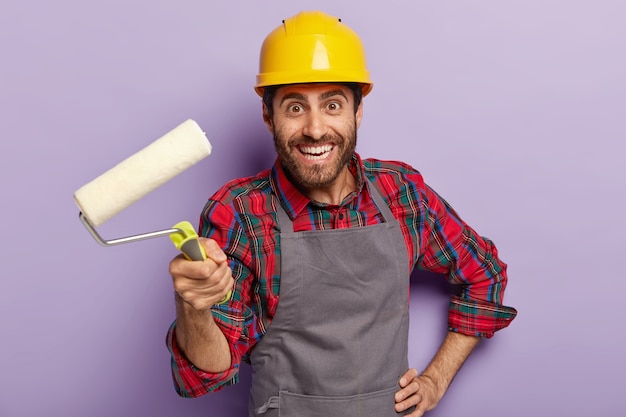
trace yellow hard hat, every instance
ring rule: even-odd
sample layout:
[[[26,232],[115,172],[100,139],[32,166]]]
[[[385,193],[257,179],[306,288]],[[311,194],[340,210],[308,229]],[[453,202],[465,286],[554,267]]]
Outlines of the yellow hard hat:
[[[366,65],[365,52],[359,36],[339,19],[319,11],[305,11],[285,20],[265,38],[260,53],[259,72],[255,89],[258,95],[263,96],[264,87],[268,86],[301,83],[330,82],[352,82],[361,84],[363,96],[367,95],[373,87]]]

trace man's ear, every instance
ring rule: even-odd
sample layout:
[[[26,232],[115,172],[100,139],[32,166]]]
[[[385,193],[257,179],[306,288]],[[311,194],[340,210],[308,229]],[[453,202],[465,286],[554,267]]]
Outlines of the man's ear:
[[[357,129],[360,127],[361,120],[363,116],[363,101],[361,101],[357,109],[355,116]]]
[[[272,119],[269,110],[264,102],[262,104],[263,114],[262,112],[264,122],[268,129],[271,134],[274,134],[274,129]]]

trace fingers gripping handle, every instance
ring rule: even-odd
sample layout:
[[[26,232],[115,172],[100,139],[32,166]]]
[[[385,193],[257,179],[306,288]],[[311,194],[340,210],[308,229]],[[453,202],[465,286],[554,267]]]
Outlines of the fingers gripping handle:
[[[204,248],[199,242],[199,238],[192,225],[187,221],[182,221],[173,226],[173,230],[178,228],[179,232],[170,234],[170,238],[178,250],[180,250],[187,259],[193,261],[201,261],[207,258]],[[232,291],[227,292],[229,293],[217,304],[222,304],[230,300]]]

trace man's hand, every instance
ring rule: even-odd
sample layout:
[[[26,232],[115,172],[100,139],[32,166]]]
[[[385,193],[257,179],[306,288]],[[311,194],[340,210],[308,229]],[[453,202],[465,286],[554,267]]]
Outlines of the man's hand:
[[[399,380],[400,389],[395,396],[396,404],[395,408],[398,412],[406,410],[415,405],[417,407],[407,416],[414,417],[419,417],[436,406],[442,398],[454,378],[467,358],[479,342],[481,338],[474,336],[470,336],[449,331],[432,361],[420,375],[415,369],[409,369]]]
[[[203,261],[187,261],[182,254],[170,261],[169,270],[172,277],[175,291],[182,300],[197,310],[206,310],[221,301],[233,287],[234,281],[232,277],[232,272],[227,262],[227,258],[225,254],[214,240],[201,237],[199,241],[203,246],[208,257]]]
[[[400,378],[399,383],[400,389],[395,395],[396,404],[394,409],[398,412],[402,412],[414,406],[416,408],[406,416],[417,417],[423,416],[426,411],[430,411],[437,405],[443,394],[438,393],[435,383],[427,376],[423,375],[419,375],[416,369],[411,368]]]

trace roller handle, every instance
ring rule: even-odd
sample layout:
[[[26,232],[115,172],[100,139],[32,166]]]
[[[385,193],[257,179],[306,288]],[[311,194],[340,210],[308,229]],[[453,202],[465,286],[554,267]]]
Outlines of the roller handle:
[[[178,232],[170,234],[170,237],[176,248],[182,252],[186,259],[193,261],[201,261],[207,258],[204,248],[199,242],[199,238],[192,225],[187,221],[182,221],[173,226],[173,229],[178,229]],[[223,304],[230,300],[232,291],[227,292],[229,293],[217,304]]]

